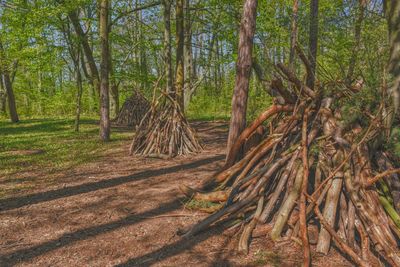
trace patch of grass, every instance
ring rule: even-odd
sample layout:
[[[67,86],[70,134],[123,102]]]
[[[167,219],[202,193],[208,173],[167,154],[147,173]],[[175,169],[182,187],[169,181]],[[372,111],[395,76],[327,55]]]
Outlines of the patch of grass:
[[[190,199],[186,204],[185,207],[187,207],[189,209],[194,209],[192,210],[201,209],[206,209],[214,207],[221,205],[220,204],[208,201],[198,200],[194,199]]]
[[[108,143],[103,143],[99,141],[98,134],[98,123],[93,119],[83,119],[81,122],[80,132],[74,132],[73,127],[74,121],[69,119],[29,119],[15,124],[0,120],[0,175],[3,185],[0,189],[0,198],[4,197],[3,190],[10,191],[20,191],[31,187],[34,181],[30,181],[26,184],[28,178],[21,181],[14,176],[18,173],[38,170],[42,170],[47,175],[61,170],[65,170],[81,164],[93,161],[103,155],[104,151],[110,148],[121,145],[123,141],[132,138],[132,132],[128,131],[124,132],[112,132],[112,141]],[[23,153],[26,151],[34,151],[35,149],[41,153]]]
[[[276,267],[281,266],[282,260],[280,256],[277,253],[269,251],[258,250],[254,255],[254,259],[252,264],[256,266],[264,266],[268,264],[269,264]]]

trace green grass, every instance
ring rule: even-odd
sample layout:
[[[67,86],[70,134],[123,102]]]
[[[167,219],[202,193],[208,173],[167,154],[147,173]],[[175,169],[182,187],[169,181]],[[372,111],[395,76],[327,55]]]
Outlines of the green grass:
[[[199,209],[206,209],[211,208],[217,206],[221,205],[220,204],[208,201],[198,200],[194,199],[190,199],[185,205],[186,208],[194,210]]]
[[[277,266],[281,266],[282,261],[281,257],[277,253],[270,251],[268,251],[258,250],[254,255],[253,265],[258,266],[264,266],[268,264],[268,265]]]
[[[104,151],[110,148],[121,145],[124,140],[129,140],[132,136],[132,131],[122,132],[118,132],[112,131],[112,141],[108,143],[103,143],[99,141],[98,134],[98,123],[92,119],[82,119],[79,133],[73,131],[73,120],[67,119],[29,119],[15,124],[4,121],[0,121],[0,177],[3,177],[3,186],[5,181],[11,189],[13,185],[16,191],[23,184],[26,190],[28,186],[34,186],[34,183],[19,183],[15,177],[17,173],[39,170],[44,173],[44,176],[82,164],[93,161],[102,156]],[[40,150],[39,154],[24,154],[23,152],[29,150]]]

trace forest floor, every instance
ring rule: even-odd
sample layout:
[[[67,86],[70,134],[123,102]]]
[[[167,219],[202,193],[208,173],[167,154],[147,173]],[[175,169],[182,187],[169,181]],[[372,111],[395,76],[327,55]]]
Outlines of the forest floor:
[[[24,130],[38,133],[35,140],[20,146],[5,140],[12,129],[0,130],[0,195],[0,266],[192,266],[299,266],[301,262],[301,247],[292,242],[284,241],[273,243],[263,233],[253,239],[248,256],[235,253],[237,237],[217,226],[188,240],[175,235],[178,229],[192,224],[208,215],[190,209],[178,190],[180,184],[195,186],[222,166],[224,160],[227,126],[225,122],[197,122],[193,123],[205,145],[205,150],[201,154],[167,160],[147,159],[129,156],[127,152],[132,136],[132,129],[114,129],[118,134],[117,140],[103,146],[101,150],[95,148],[97,133],[74,136],[59,134],[60,139],[50,139],[57,131],[56,122],[48,122],[51,133],[41,127]],[[313,255],[313,266],[351,266],[344,258],[332,249],[328,256]],[[31,151],[25,148],[43,142],[64,142],[71,144],[65,148],[62,144],[46,145],[38,151],[38,147]],[[52,161],[69,161],[60,167]],[[57,157],[57,150],[62,150],[64,160]],[[94,122],[88,121],[87,129],[96,127]],[[59,129],[59,133],[65,133],[68,129]],[[34,157],[42,157],[41,161],[35,161]]]

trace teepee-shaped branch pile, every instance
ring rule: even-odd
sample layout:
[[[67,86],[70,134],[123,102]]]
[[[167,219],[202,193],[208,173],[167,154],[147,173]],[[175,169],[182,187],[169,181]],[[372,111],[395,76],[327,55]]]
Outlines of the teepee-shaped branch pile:
[[[147,157],[153,157],[166,159],[181,155],[196,153],[202,150],[202,146],[199,142],[195,132],[190,126],[183,113],[180,106],[169,94],[164,93],[155,101],[154,101],[150,109],[143,119],[137,130],[129,152]],[[161,99],[165,100],[166,102],[162,104]]]
[[[225,167],[218,173],[207,179],[199,191],[182,186],[181,190],[192,198],[223,204],[219,210],[190,228],[183,230],[182,235],[189,237],[207,229],[210,225],[224,221],[234,222],[240,231],[239,250],[247,252],[253,230],[259,225],[268,224],[270,228],[269,234],[273,240],[284,238],[301,241],[304,252],[304,263],[310,263],[310,247],[308,235],[311,228],[318,228],[317,252],[327,254],[333,243],[355,263],[361,266],[372,266],[381,262],[385,262],[393,266],[400,266],[400,253],[398,243],[400,236],[400,218],[395,208],[394,185],[399,183],[399,177],[389,154],[378,146],[374,146],[383,131],[383,115],[382,108],[378,108],[373,112],[364,111],[369,120],[363,123],[358,121],[345,122],[342,105],[361,89],[339,81],[319,83],[313,88],[309,88],[289,69],[282,65],[277,65],[279,75],[271,82],[271,87],[284,101],[283,105],[275,104],[262,113],[240,136],[229,152]],[[239,154],[248,137],[264,122],[268,122],[268,130],[260,144],[240,158]],[[304,56],[299,55],[308,70],[309,64]]]
[[[118,125],[129,126],[138,126],[145,115],[149,111],[150,107],[150,103],[142,93],[137,90],[135,90],[132,96],[127,99],[124,103],[118,115],[115,120]]]

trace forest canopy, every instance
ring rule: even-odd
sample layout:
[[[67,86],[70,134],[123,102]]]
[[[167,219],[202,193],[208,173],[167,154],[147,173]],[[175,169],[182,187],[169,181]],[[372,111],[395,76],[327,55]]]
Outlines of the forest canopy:
[[[98,93],[91,84],[91,64],[82,49],[77,46],[85,38],[93,54],[93,60],[99,70],[101,55],[97,1],[74,1],[2,1],[0,5],[0,31],[2,72],[7,72],[11,79],[18,115],[25,117],[65,116],[75,117],[77,93],[76,71],[82,72],[82,113],[88,116],[95,116],[99,109]],[[190,79],[193,86],[185,108],[189,117],[207,117],[216,118],[229,116],[238,47],[238,31],[243,1],[208,1],[188,1],[186,23],[191,27],[185,34],[185,49],[190,55]],[[164,71],[163,64],[163,44],[164,34],[163,7],[161,1],[112,1],[110,6],[109,36],[110,40],[110,91],[111,117],[115,117],[124,100],[130,97],[135,90],[140,90],[147,98],[152,96],[152,86]],[[318,75],[327,76],[332,79],[343,79],[347,74],[349,65],[354,64],[354,78],[363,78],[370,89],[379,87],[388,58],[388,47],[387,28],[382,1],[369,1],[365,8],[356,63],[349,62],[356,44],[355,31],[360,12],[358,1],[319,1],[319,16]],[[289,63],[292,7],[292,1],[286,0],[259,1],[257,12],[257,21],[253,55],[263,70],[266,81],[272,77],[275,63]],[[263,91],[263,86],[253,73],[251,81],[248,116],[253,117],[272,99]],[[298,42],[307,51],[309,34],[309,1],[300,1],[298,9]],[[175,48],[175,9],[171,8],[171,46]],[[4,117],[10,116],[5,104],[6,95],[4,85],[1,90],[1,112]],[[73,11],[85,36],[78,36],[70,17]],[[365,93],[364,99],[374,99],[379,92],[373,89]],[[74,63],[78,56],[81,63],[78,70]],[[176,59],[176,51],[172,48],[172,61]],[[164,78],[161,83],[167,83]]]

